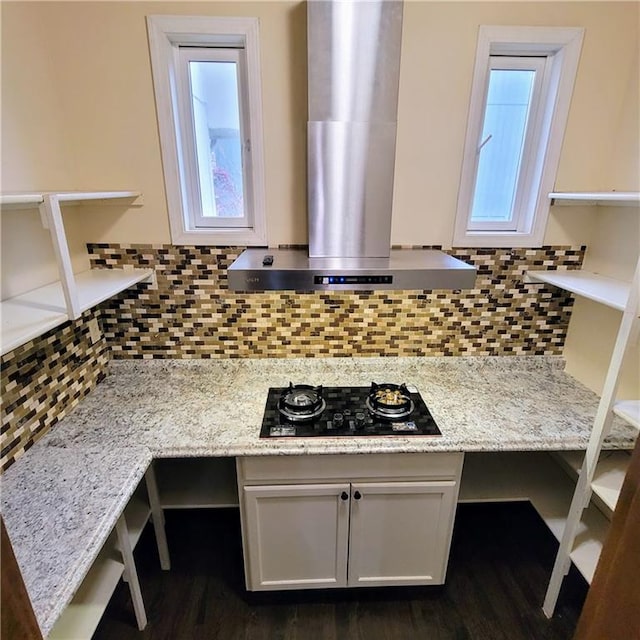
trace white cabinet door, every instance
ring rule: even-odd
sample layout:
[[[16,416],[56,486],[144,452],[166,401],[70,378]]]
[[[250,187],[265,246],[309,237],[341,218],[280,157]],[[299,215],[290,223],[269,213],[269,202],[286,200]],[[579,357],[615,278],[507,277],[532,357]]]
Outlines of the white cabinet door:
[[[244,486],[245,549],[248,580],[247,589],[255,590],[326,588],[346,586],[349,519],[349,500],[350,484],[320,484],[265,486]]]
[[[456,501],[456,481],[357,483],[352,483],[348,586],[410,585],[443,584],[445,576]]]

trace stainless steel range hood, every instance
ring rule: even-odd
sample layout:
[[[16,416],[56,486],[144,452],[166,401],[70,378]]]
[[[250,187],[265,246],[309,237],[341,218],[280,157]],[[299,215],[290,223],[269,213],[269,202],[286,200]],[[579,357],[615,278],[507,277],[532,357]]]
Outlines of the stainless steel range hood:
[[[229,267],[228,280],[230,289],[248,291],[277,289],[338,290],[469,288],[475,283],[475,268],[435,250],[390,249],[391,219],[395,162],[396,127],[403,6],[401,0],[310,0],[307,4],[308,46],[308,200],[309,252],[293,249],[268,250],[252,249],[246,251]]]
[[[388,258],[310,258],[304,249],[250,249],[243,252],[228,270],[229,287],[234,290],[250,291],[273,290],[366,290],[399,289],[458,289],[472,287],[475,280],[475,268],[440,251],[415,249],[391,250]],[[273,266],[263,266],[264,257],[273,258]]]

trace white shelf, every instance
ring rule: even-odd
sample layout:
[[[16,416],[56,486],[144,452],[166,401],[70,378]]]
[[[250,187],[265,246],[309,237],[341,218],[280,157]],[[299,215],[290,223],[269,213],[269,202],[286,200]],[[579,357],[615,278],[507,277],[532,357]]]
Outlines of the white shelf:
[[[114,536],[110,536],[103,549],[99,554],[74,597],[56,623],[48,636],[49,640],[78,640],[91,638],[110,600],[114,590],[124,570],[124,565],[118,552],[113,548]]]
[[[43,194],[27,193],[20,194],[0,194],[0,206],[5,207],[20,207],[38,205],[42,203],[44,199]]]
[[[547,195],[552,201],[552,205],[567,206],[614,206],[631,207],[640,205],[640,192],[552,192]]]
[[[548,453],[513,453],[499,452],[466,454],[459,495],[459,502],[484,502],[529,500],[555,537],[560,540],[563,534],[575,485]],[[579,526],[571,558],[580,572],[589,583],[592,579],[608,527],[608,520],[593,506],[584,511],[584,517]]]
[[[615,414],[640,431],[640,400],[626,400],[616,402],[613,410]]]
[[[187,458],[185,459],[164,459],[156,460],[155,466],[161,505],[163,509],[236,507],[239,505],[235,465],[235,460],[231,458]]]
[[[531,280],[552,285],[568,291],[576,295],[590,299],[621,311],[625,308],[630,292],[630,283],[583,270],[548,270],[546,271],[528,271],[527,275]]]
[[[72,192],[56,193],[57,196],[60,202],[74,202],[96,200],[125,199],[126,198],[136,198],[140,196],[140,192],[130,191],[97,191],[95,192]]]
[[[49,307],[43,303],[38,289],[26,294],[0,302],[0,314],[1,330],[0,351],[2,355],[62,324],[67,321],[68,316],[64,307],[64,298],[56,307]]]
[[[2,355],[62,324],[69,319],[61,282],[57,281],[16,297],[5,300],[0,303],[1,326],[1,350]],[[81,309],[85,311],[136,284],[149,278],[154,272],[150,269],[127,270],[115,269],[93,269],[75,275]]]
[[[153,269],[91,269],[75,275],[80,303],[83,311],[93,307],[136,284],[149,278],[153,273]]]
[[[105,200],[131,198],[136,198],[140,196],[140,192],[130,191],[97,191],[95,192],[52,192],[30,193],[0,194],[0,206],[5,207],[13,207],[36,206],[42,204],[45,196],[49,195],[56,196],[60,202],[77,202],[93,200]]]
[[[588,583],[592,582],[595,571],[609,527],[609,522],[595,506],[590,505],[583,513],[574,541],[573,549],[570,554],[570,558]]]
[[[593,492],[592,499],[605,516],[610,520],[615,509],[629,463],[630,455],[628,451],[602,451],[598,460],[591,487]],[[557,457],[563,465],[570,473],[574,479],[578,476],[583,462],[584,452],[574,451],[558,452]]]
[[[111,598],[125,567],[118,543],[118,538],[114,530],[109,536],[74,597],[55,624],[49,636],[49,640],[90,640]],[[145,483],[140,483],[124,510],[124,515],[132,550],[136,546],[151,514]]]

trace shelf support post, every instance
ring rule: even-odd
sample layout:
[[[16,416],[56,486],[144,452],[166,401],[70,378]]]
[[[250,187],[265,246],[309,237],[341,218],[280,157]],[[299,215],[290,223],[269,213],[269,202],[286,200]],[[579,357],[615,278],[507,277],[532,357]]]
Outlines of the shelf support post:
[[[74,320],[80,317],[81,313],[77,288],[75,282],[69,249],[65,234],[64,226],[58,196],[54,194],[48,194],[43,197],[43,202],[40,206],[40,213],[50,233],[56,258],[68,315],[70,319]]]
[[[146,627],[147,621],[146,613],[142,596],[129,536],[124,514],[119,517],[116,526],[116,530],[118,541],[125,567],[126,582],[128,582],[136,618],[139,630],[141,631]]]
[[[165,523],[163,510],[161,506],[155,473],[152,462],[145,475],[150,507],[160,562],[162,570],[170,570],[170,559],[165,529]]]

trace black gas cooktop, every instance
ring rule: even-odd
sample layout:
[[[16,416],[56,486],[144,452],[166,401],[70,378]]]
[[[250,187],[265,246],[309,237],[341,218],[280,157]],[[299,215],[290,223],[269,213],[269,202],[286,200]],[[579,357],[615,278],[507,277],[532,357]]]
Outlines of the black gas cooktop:
[[[408,436],[439,436],[441,433],[422,398],[416,389],[403,385],[372,383],[372,387],[316,387],[290,384],[289,388],[270,388],[268,396],[260,434],[260,438],[279,437]]]

